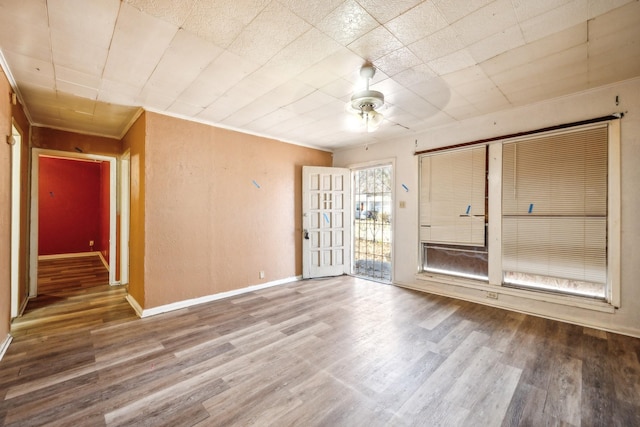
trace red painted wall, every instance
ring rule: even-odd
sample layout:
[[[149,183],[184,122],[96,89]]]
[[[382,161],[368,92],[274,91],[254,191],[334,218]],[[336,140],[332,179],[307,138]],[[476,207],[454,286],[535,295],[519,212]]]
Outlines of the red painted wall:
[[[101,208],[102,202],[102,180],[101,163],[74,160],[40,157],[39,162],[39,255],[46,255],[85,252],[104,249]],[[93,249],[89,244],[90,240],[94,241]],[[108,208],[106,226],[108,230]],[[108,199],[108,178],[107,180],[107,201]],[[108,236],[106,244],[108,256]]]

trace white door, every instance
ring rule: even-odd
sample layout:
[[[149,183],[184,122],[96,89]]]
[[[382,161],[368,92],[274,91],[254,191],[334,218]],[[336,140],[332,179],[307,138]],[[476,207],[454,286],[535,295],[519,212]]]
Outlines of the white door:
[[[303,263],[303,278],[309,278],[341,275],[349,273],[350,259],[350,219],[349,215],[350,199],[350,173],[349,169],[325,167],[317,167],[303,166],[303,204],[302,211],[303,243],[302,247]]]

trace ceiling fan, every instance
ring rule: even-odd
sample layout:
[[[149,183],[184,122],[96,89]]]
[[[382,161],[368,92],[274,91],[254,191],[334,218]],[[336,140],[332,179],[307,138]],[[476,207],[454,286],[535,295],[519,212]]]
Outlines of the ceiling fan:
[[[365,63],[360,70],[360,76],[365,80],[366,86],[364,90],[354,93],[346,106],[347,111],[358,117],[360,125],[365,128],[367,132],[372,132],[378,129],[384,118],[383,114],[378,111],[384,106],[384,96],[381,92],[369,89],[370,81],[375,74],[376,69],[369,63]]]

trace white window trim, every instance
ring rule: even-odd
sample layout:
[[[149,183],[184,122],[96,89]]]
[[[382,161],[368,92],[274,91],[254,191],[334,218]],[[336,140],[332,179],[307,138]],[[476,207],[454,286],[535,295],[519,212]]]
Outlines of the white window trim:
[[[607,228],[608,237],[607,246],[607,291],[606,301],[591,299],[583,297],[534,290],[510,288],[502,286],[502,148],[504,143],[530,139],[531,135],[500,140],[487,144],[489,152],[488,171],[488,282],[428,272],[420,272],[415,276],[417,280],[469,288],[492,293],[512,296],[528,300],[543,301],[563,305],[611,313],[621,306],[620,264],[621,230],[620,219],[621,215],[620,120],[616,119],[605,122],[572,127],[567,129],[538,133],[535,137],[597,127],[608,124],[608,199]]]

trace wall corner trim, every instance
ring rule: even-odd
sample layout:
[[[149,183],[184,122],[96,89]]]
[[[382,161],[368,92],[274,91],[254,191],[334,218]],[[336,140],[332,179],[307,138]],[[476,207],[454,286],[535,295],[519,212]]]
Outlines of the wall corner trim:
[[[0,359],[1,361],[9,347],[10,343],[12,342],[13,338],[10,334],[8,334],[4,341],[0,346]]]
[[[302,276],[296,276],[256,285],[254,285],[239,289],[209,295],[197,298],[180,301],[148,309],[142,309],[138,303],[129,295],[127,295],[127,300],[137,313],[139,317],[144,318],[197,305],[222,299],[255,291],[275,286],[282,285],[301,280]]]
[[[139,303],[129,294],[127,294],[126,297],[127,302],[129,303],[139,317],[143,317],[143,310]]]

